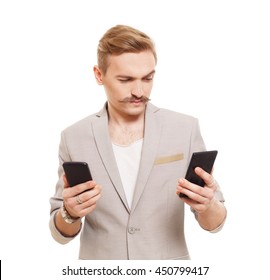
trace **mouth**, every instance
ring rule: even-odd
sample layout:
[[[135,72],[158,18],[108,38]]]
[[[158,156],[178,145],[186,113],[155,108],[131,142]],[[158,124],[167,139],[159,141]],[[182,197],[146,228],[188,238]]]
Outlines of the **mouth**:
[[[134,99],[136,100],[131,100],[130,103],[138,104],[142,103],[145,103],[147,101],[140,99]]]

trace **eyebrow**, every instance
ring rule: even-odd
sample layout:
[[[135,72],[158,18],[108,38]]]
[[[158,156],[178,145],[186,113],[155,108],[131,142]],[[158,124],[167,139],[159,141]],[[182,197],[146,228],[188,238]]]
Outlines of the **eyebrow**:
[[[126,75],[116,75],[116,78],[133,79],[134,77]],[[143,78],[145,78],[149,76],[154,74],[155,72],[155,70],[152,70],[151,72],[142,77]]]

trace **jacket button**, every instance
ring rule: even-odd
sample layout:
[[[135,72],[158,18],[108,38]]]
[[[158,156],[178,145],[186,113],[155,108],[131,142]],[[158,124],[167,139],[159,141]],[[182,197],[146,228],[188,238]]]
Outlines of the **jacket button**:
[[[135,232],[141,230],[139,228],[131,227],[130,228],[129,226],[128,231],[130,234],[134,234]]]

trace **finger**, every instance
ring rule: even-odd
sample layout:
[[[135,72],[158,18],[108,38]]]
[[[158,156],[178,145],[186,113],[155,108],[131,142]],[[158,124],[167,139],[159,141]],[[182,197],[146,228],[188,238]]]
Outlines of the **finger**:
[[[72,213],[76,216],[82,217],[93,211],[93,210],[96,206],[97,202],[101,197],[101,196],[100,192],[99,194],[86,201],[82,202],[81,204],[77,204],[71,208]]]
[[[207,186],[208,187],[214,189],[216,189],[216,183],[214,177],[210,174],[205,171],[201,168],[200,167],[196,167],[195,169],[195,173],[204,180],[204,181]]]
[[[97,205],[98,204],[92,204],[94,205],[89,206],[91,207],[85,208],[82,210],[81,210],[79,214],[81,218],[89,214],[94,211]]]
[[[67,197],[75,197],[77,195],[90,190],[95,188],[96,184],[94,181],[90,181],[80,184],[77,185],[70,188],[68,188],[64,190],[66,198]]]
[[[100,185],[96,185],[95,188],[93,188],[77,195],[75,196],[76,200],[79,203],[77,204],[81,204],[84,202],[89,200],[98,195],[101,193],[101,187]],[[82,203],[80,203],[81,201]]]
[[[101,194],[99,193],[98,195],[94,196],[90,199],[84,202],[82,206],[83,206],[84,210],[86,208],[88,208],[97,203],[97,201],[101,198]]]
[[[181,178],[179,181],[179,185],[177,186],[176,191],[178,193],[182,193],[189,197],[191,199],[199,203],[205,204],[206,203],[213,198],[214,194],[214,189],[207,186],[203,187],[197,185],[192,183],[185,179]]]
[[[87,182],[80,184],[77,185],[73,187],[76,194],[82,193],[86,191],[88,191],[94,188],[95,188],[96,184],[94,181],[87,181]]]
[[[202,194],[204,192],[204,188],[193,183],[192,183],[186,179],[182,178],[179,180],[179,184],[177,188],[181,189],[181,190],[185,189],[183,190],[194,192],[200,194]]]
[[[194,184],[183,178],[180,178],[179,180],[179,184],[177,187],[176,192],[179,193],[177,192],[184,194],[189,198],[199,203],[206,203],[207,198],[208,194],[207,190],[195,184]],[[188,198],[183,198],[181,197],[183,200]]]

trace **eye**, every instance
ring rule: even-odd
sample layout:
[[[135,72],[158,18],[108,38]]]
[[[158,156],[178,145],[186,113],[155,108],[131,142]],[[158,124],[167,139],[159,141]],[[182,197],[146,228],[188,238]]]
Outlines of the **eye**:
[[[126,83],[131,81],[133,79],[129,78],[120,78],[117,80],[121,83]]]
[[[146,77],[142,80],[149,82],[152,81],[154,76],[152,75]]]

